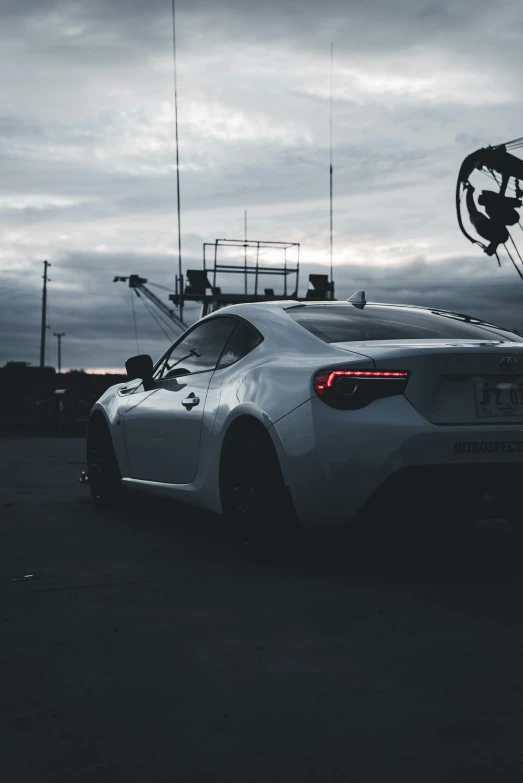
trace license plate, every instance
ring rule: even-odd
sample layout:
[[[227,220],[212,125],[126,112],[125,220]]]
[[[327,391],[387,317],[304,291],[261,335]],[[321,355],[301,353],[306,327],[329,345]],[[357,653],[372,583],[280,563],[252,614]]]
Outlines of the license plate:
[[[523,383],[515,383],[475,382],[474,386],[477,415],[480,417],[492,417],[523,416]]]

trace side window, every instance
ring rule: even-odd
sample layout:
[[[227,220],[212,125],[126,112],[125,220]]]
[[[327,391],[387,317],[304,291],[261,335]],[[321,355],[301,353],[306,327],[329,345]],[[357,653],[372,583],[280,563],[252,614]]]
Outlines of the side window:
[[[217,369],[225,368],[235,363],[245,356],[257,346],[262,341],[257,332],[242,322],[238,320],[236,327],[230,336],[219,360],[217,365]]]
[[[163,363],[157,379],[165,379],[195,373],[214,370],[217,362],[229,337],[236,326],[236,321],[231,318],[224,316],[214,318],[197,326],[174,347]]]

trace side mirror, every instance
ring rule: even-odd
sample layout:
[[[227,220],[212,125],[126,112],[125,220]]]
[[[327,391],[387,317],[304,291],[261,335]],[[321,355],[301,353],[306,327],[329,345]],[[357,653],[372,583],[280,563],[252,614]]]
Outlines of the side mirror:
[[[152,381],[153,373],[153,363],[152,358],[148,355],[138,355],[128,359],[125,363],[126,372],[129,380],[141,379],[144,383],[144,387]]]

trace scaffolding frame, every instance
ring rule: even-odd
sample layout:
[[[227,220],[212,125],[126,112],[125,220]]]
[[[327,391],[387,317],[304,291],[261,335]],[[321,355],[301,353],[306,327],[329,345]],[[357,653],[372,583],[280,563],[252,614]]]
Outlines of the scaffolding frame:
[[[174,303],[178,305],[182,296],[184,301],[197,301],[202,303],[202,316],[228,305],[238,303],[297,299],[299,280],[300,243],[265,240],[223,239],[203,243],[203,270],[187,270],[185,288],[181,296],[179,290],[168,298]],[[222,287],[217,285],[219,276],[232,274],[243,276],[243,292],[223,292]],[[260,250],[280,250],[283,254],[283,266],[277,266],[260,263]],[[273,289],[267,288],[260,292],[260,278],[265,275],[283,278],[283,293],[276,294]],[[226,248],[243,250],[243,263],[225,263],[220,260],[220,251]],[[295,276],[294,284],[289,292],[289,276]],[[253,279],[252,291],[249,291],[249,281]],[[249,256],[254,256],[254,260],[249,264]],[[288,257],[295,254],[294,258]]]

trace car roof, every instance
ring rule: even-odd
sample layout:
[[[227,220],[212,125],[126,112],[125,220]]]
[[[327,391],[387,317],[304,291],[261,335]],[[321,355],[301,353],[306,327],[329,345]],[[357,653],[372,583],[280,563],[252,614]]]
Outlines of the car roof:
[[[235,313],[248,318],[257,314],[275,312],[275,308],[284,311],[291,309],[315,307],[351,310],[353,308],[359,310],[377,307],[391,309],[405,309],[414,310],[447,316],[477,325],[481,324],[495,327],[504,331],[511,331],[476,317],[466,314],[441,308],[418,305],[400,304],[381,302],[368,302],[363,306],[344,300],[307,300],[303,301],[295,300],[276,300],[268,301],[230,305],[216,312]]]
[[[335,300],[331,301],[319,300],[310,300],[301,302],[297,300],[293,302],[282,302],[283,309],[291,309],[295,307],[309,307],[313,306],[318,307],[341,308],[350,308],[365,309],[369,307],[375,307],[401,309],[426,310],[437,313],[446,313],[454,315],[461,315],[464,317],[471,318],[471,316],[456,313],[445,309],[419,305],[403,304],[380,302],[366,302],[362,305],[352,302]]]
[[[229,313],[236,312],[246,314],[252,307],[255,311],[266,310],[273,310],[274,307],[284,310],[305,307],[316,307],[343,308],[348,310],[355,307],[360,310],[361,307],[345,300],[308,300],[304,301],[296,300],[275,300],[270,301],[236,304],[225,307],[216,312],[225,312]],[[366,302],[364,308],[372,307],[414,309],[458,316],[469,319],[478,320],[471,316],[440,308],[418,305],[388,303],[384,302]]]

